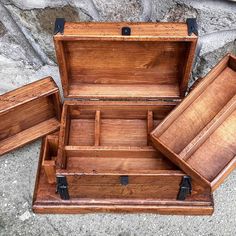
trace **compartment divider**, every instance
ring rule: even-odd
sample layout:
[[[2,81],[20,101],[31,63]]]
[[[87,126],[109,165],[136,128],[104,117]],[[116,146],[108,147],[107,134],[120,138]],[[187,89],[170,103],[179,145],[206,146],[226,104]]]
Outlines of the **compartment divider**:
[[[46,137],[45,143],[45,147],[43,151],[43,156],[42,165],[44,169],[45,173],[46,174],[48,183],[52,184],[55,183],[55,177],[56,173],[55,168],[55,158],[53,159],[52,155],[51,157],[50,148],[51,148],[49,142],[48,138]]]
[[[154,125],[153,124],[153,111],[148,110],[147,115],[147,145],[150,146],[152,142],[151,141],[150,134],[153,129]]]
[[[202,129],[196,137],[179,153],[180,158],[186,161],[207,139],[224,121],[236,108],[236,96],[235,94],[230,100],[220,111],[208,124],[204,129]]]
[[[125,147],[99,146],[65,146],[65,151],[67,156],[73,156],[94,157],[103,157],[101,156],[112,158],[112,157],[123,156],[127,156],[136,158],[138,157],[142,158],[144,157],[151,158],[161,156],[161,154],[159,153],[153,148],[149,146],[145,147]]]
[[[70,130],[70,118],[69,109],[67,105],[65,105],[63,110],[62,113],[62,117],[61,121],[60,132],[59,137],[60,135],[59,142],[58,154],[57,159],[56,166],[60,168],[66,168],[66,157],[64,147],[68,142]]]
[[[101,114],[100,110],[98,110],[96,111],[95,120],[95,137],[94,135],[95,139],[95,146],[99,146],[100,144],[100,137],[101,121]]]

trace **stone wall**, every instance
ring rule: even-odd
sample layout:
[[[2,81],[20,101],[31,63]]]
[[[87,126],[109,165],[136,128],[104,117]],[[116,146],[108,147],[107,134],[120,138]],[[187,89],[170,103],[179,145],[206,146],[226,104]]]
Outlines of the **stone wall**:
[[[184,21],[190,17],[196,17],[198,22],[200,35],[199,40],[195,63],[193,68],[192,81],[203,76],[228,52],[236,53],[236,1],[216,1],[212,0],[206,1],[174,0],[105,0],[69,0],[65,1],[59,0],[55,1],[43,0],[0,0],[0,78],[1,80],[0,93],[10,90],[19,86],[41,78],[48,75],[54,76],[59,85],[59,79],[58,70],[55,59],[54,49],[52,41],[52,35],[55,17],[64,17],[68,21],[149,21],[153,22],[164,21]]]

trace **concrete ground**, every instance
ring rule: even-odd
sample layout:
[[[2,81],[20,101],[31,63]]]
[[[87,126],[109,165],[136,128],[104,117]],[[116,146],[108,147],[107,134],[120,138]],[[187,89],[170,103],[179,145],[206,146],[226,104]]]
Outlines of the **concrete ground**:
[[[215,201],[215,211],[213,216],[165,216],[154,214],[105,214],[63,215],[37,215],[32,212],[31,207],[32,198],[40,149],[40,140],[39,140],[0,158],[0,236],[21,235],[115,235],[119,236],[144,235],[184,235],[188,236],[193,235],[217,235],[232,236],[236,235],[236,171],[234,171],[222,186],[214,193]]]

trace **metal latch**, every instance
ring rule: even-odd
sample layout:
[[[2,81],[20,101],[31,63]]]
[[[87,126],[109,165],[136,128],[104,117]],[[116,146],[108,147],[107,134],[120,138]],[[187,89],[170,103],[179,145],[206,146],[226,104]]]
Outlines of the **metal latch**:
[[[64,29],[65,19],[63,18],[56,18],[54,29],[54,34],[60,33],[63,34],[64,33]]]
[[[59,193],[62,200],[69,200],[70,196],[69,198],[68,185],[68,184],[65,176],[57,176],[57,182],[56,193]]]
[[[127,36],[131,35],[131,28],[129,27],[122,27],[121,34],[125,36]]]
[[[120,176],[120,184],[123,185],[128,185],[129,181],[129,177],[126,175],[122,176]]]
[[[192,189],[191,178],[190,176],[183,176],[182,181],[180,185],[179,194],[178,192],[177,200],[185,200],[187,195],[190,194],[191,194]]]
[[[198,28],[196,20],[196,18],[188,18],[186,21],[188,29],[188,35],[191,36],[193,32],[197,37],[198,35]]]

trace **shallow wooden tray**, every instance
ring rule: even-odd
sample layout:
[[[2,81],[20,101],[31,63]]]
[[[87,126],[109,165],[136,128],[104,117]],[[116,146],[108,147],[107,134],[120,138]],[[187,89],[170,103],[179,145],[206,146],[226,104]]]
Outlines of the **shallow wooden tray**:
[[[236,166],[236,74],[236,58],[231,55],[227,55],[199,84],[170,115],[165,118],[157,128],[153,131],[151,135],[154,145],[160,150],[185,172],[206,186],[210,186],[213,192],[219,186],[228,175]]]
[[[24,86],[0,96],[0,156],[8,152],[47,134],[54,132],[59,129],[61,112],[61,106],[58,88],[52,78],[48,77]]]

